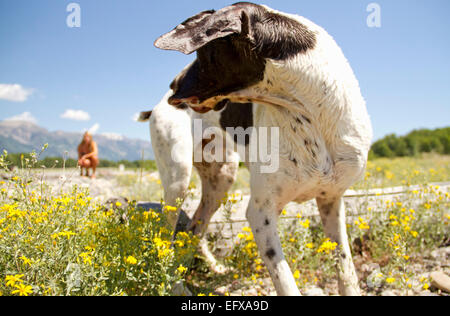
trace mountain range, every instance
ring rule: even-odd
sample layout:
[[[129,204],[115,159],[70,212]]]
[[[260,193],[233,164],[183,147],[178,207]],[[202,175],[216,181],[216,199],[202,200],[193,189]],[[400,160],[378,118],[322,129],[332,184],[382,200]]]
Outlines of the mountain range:
[[[66,152],[69,158],[77,158],[77,147],[80,142],[82,137],[82,133],[76,133],[60,131],[50,131],[35,124],[27,121],[9,121],[5,120],[0,122],[0,151],[6,150],[10,153],[28,153],[33,151],[40,152],[45,143],[49,146],[40,157],[63,157]],[[133,161],[142,159],[142,152],[144,149],[144,158],[152,160],[154,157],[151,142],[138,139],[132,139],[117,135],[103,134],[94,134],[94,138],[98,146],[100,159],[104,159],[113,161],[126,160]]]

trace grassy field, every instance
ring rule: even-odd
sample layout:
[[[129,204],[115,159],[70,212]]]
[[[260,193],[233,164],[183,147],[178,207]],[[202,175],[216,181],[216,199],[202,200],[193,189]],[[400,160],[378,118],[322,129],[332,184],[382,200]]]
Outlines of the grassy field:
[[[207,295],[217,293],[217,288],[226,287],[221,295],[229,295],[233,289],[230,284],[245,284],[259,289],[256,294],[267,295],[271,284],[264,286],[268,274],[260,258],[250,229],[246,226],[238,235],[238,240],[221,260],[230,269],[228,273],[219,276],[211,272],[196,251],[198,238],[180,232],[172,243],[172,232],[167,225],[166,216],[175,209],[168,205],[162,213],[138,209],[133,205],[101,205],[92,198],[87,190],[75,186],[71,192],[56,193],[25,168],[12,173],[7,170],[2,156],[0,163],[6,177],[0,181],[0,295],[172,295],[174,284],[183,281],[194,295]],[[381,159],[369,162],[365,179],[355,185],[354,189],[364,189],[418,184],[421,188],[412,190],[407,194],[389,201],[383,201],[368,209],[366,215],[348,222],[348,228],[361,285],[365,293],[379,294],[380,289],[393,289],[404,295],[428,290],[431,281],[422,273],[424,259],[431,251],[449,244],[449,193],[443,188],[428,183],[450,181],[450,156],[430,156],[418,158]],[[313,285],[328,289],[327,294],[335,294],[335,250],[338,246],[325,238],[320,223],[315,218],[305,218],[300,213],[294,226],[280,222],[282,241],[285,253],[300,289],[305,289]],[[136,174],[117,179],[130,199],[158,201],[162,195],[160,183],[152,178],[144,189],[139,181],[142,175]],[[233,189],[248,193],[248,171],[243,168]],[[231,211],[237,199],[231,194],[224,201],[225,211]],[[375,273],[367,274],[362,265],[375,265]],[[199,187],[198,176],[193,176],[192,187]],[[378,285],[369,290],[368,283]],[[32,159],[27,164],[30,168],[33,164]]]
[[[445,156],[429,154],[424,155],[419,158],[395,158],[391,159],[385,158],[376,159],[368,162],[365,177],[350,189],[361,190],[399,186],[407,186],[450,181],[450,156]],[[163,196],[163,189],[159,181],[148,175],[142,176],[150,179],[143,182],[139,171],[135,174],[120,176],[117,179],[119,185],[125,187],[124,195],[132,199],[140,201],[160,201]],[[232,192],[238,190],[245,194],[250,194],[250,175],[247,168],[241,167],[239,170],[236,181],[231,190]],[[197,188],[201,187],[199,176],[194,170],[191,182],[191,188]]]

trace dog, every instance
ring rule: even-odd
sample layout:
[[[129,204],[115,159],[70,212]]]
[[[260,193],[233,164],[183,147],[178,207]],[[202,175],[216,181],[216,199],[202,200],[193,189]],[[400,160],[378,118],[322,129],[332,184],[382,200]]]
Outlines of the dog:
[[[255,106],[251,103],[243,104],[236,104],[226,101],[216,106],[213,112],[210,108],[193,110],[183,105],[176,108],[168,104],[168,99],[173,91],[169,91],[152,111],[141,112],[138,118],[138,122],[150,122],[150,128],[151,140],[156,162],[164,192],[164,204],[171,206],[177,206],[187,197],[193,166],[197,171],[201,181],[201,196],[200,203],[191,220],[181,207],[176,211],[168,213],[168,220],[173,229],[175,235],[180,231],[192,231],[194,235],[203,236],[213,215],[218,209],[227,193],[235,182],[240,162],[244,159],[247,152],[249,137],[240,138],[226,132],[226,128],[235,128],[239,127],[246,129],[253,125],[253,110]],[[212,139],[199,138],[197,141],[194,136],[194,124],[196,120],[201,122],[201,134],[212,127],[216,130],[213,136],[216,141],[221,138],[222,149],[224,158],[222,162],[217,162],[211,157],[205,157],[204,149]],[[206,239],[201,238],[200,243],[200,249],[211,269],[218,273],[224,273],[227,269],[218,263],[208,248]],[[195,161],[194,157],[196,152],[200,154],[202,159]]]
[[[280,12],[265,6],[244,2],[240,2],[217,11],[211,10],[202,12],[190,18],[155,41],[155,47],[166,50],[174,50],[187,54],[197,52],[197,58],[176,77],[170,86],[173,92],[167,102],[176,108],[186,104],[200,111],[215,107],[226,99],[234,103],[255,103],[259,106],[254,110],[253,123],[255,127],[279,127],[279,170],[270,174],[260,172],[263,161],[250,164],[251,196],[247,211],[247,217],[263,260],[267,267],[278,295],[300,295],[290,268],[283,254],[277,230],[277,220],[284,205],[291,201],[301,203],[312,199],[316,199],[326,235],[340,246],[336,250],[339,290],[341,295],[361,295],[347,237],[343,193],[364,174],[372,137],[371,121],[357,80],[341,49],[326,31],[304,17]]]

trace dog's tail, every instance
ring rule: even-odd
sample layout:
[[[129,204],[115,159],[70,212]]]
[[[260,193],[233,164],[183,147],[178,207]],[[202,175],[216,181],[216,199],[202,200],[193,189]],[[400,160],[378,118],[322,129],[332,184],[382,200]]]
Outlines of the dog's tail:
[[[152,111],[148,111],[144,112],[141,112],[137,120],[139,122],[148,122],[150,120],[152,113]]]

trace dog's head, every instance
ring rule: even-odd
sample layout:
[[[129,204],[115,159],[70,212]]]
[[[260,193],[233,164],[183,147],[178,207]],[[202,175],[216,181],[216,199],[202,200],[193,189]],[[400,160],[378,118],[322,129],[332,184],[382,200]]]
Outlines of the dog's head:
[[[218,11],[204,11],[190,18],[165,35],[156,40],[155,46],[162,49],[179,51],[186,54],[197,51],[197,59],[180,73],[171,84],[173,94],[167,102],[175,106],[185,103],[196,109],[213,108],[225,100],[244,103],[251,102],[260,102],[254,93],[241,93],[249,87],[257,87],[265,78],[266,63],[270,60],[282,63],[293,57],[314,47],[316,41],[315,34],[309,30],[301,23],[287,16],[275,12],[263,6],[245,2],[235,4],[224,8]]]

